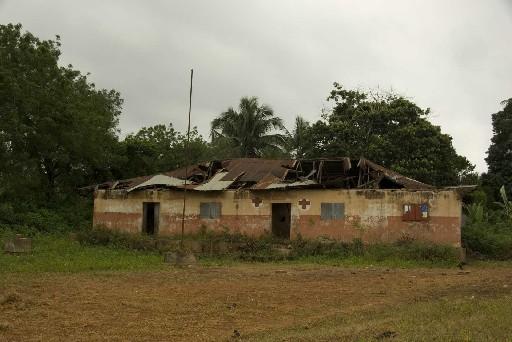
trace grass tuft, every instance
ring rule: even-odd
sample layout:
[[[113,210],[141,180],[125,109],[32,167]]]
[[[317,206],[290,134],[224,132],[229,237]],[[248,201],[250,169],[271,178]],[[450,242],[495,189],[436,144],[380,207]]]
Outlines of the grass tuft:
[[[16,293],[12,293],[8,294],[0,300],[0,305],[6,305],[16,303],[20,301],[21,301],[21,297]]]

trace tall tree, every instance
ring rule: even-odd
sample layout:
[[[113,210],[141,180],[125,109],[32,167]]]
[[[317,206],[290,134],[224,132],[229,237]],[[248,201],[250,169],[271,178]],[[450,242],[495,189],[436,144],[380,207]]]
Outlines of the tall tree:
[[[87,77],[69,65],[64,67],[59,65],[60,49],[61,44],[58,36],[53,40],[41,40],[28,32],[22,32],[22,25],[0,25],[0,159],[3,190],[11,195],[31,193],[36,196],[41,193],[45,195],[45,200],[53,200],[57,194],[61,194],[79,185],[90,183],[107,175],[114,160],[113,148],[117,141],[117,124],[122,102],[119,93],[113,90],[98,90],[93,83],[88,82]]]
[[[295,120],[294,127],[292,131],[287,134],[287,141],[286,146],[288,151],[293,157],[298,158],[304,158],[308,150],[311,146],[311,142],[309,140],[308,132],[310,128],[310,124],[305,119],[298,115]]]
[[[207,143],[198,132],[196,126],[191,130],[190,139],[190,143],[187,151],[185,151],[186,135],[176,131],[171,123],[167,126],[161,124],[150,127],[144,127],[134,134],[129,134],[122,143],[124,150],[125,161],[120,172],[123,178],[145,175],[168,171],[184,166],[185,160],[194,163],[208,159],[209,155],[209,148]],[[184,157],[186,152],[188,155],[188,159]]]
[[[492,183],[496,196],[498,190],[503,184],[507,193],[512,192],[512,98],[502,102],[504,109],[492,115],[493,136],[491,140],[491,144],[487,152],[487,156],[486,161],[488,165],[488,172],[485,178],[487,184]]]
[[[233,149],[233,153],[232,157],[261,157],[267,150],[280,150],[284,143],[284,135],[275,132],[275,130],[283,130],[284,126],[281,118],[275,116],[272,108],[266,105],[260,105],[256,97],[242,97],[237,111],[231,107],[211,122],[211,137],[214,144],[218,142],[229,145]]]
[[[307,157],[328,156],[349,156],[355,158],[363,156],[418,180],[440,186],[460,183],[462,178],[471,173],[474,168],[465,157],[458,155],[452,145],[452,139],[449,135],[442,133],[440,127],[432,125],[427,119],[430,110],[423,110],[409,100],[395,94],[386,94],[344,89],[341,85],[335,83],[328,100],[335,102],[332,111],[324,113],[323,119],[313,124],[309,132],[312,149],[307,153]]]

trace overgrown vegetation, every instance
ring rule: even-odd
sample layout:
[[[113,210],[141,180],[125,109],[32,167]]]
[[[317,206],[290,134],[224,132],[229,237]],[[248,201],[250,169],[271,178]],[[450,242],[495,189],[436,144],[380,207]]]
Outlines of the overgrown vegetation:
[[[505,219],[507,219],[511,224],[512,222],[512,201],[509,200],[506,193],[505,186],[500,187],[500,194],[502,202],[497,202],[498,205],[502,208]]]
[[[458,261],[458,253],[453,247],[407,240],[399,241],[393,244],[383,244],[365,245],[358,239],[348,243],[335,241],[327,239],[307,240],[301,239],[292,240],[287,244],[270,236],[258,238],[226,233],[217,234],[209,232],[203,232],[198,234],[185,236],[184,247],[212,264],[237,261],[264,262],[289,262],[322,263],[369,264],[373,263],[399,266],[412,265],[455,265]],[[118,248],[155,251],[163,252],[177,249],[179,245],[179,237],[152,238],[147,236],[129,234],[103,229],[93,229],[80,232],[77,236],[78,241],[86,245],[100,245]]]
[[[501,191],[502,202],[498,203],[500,209],[491,209],[487,208],[481,203],[474,203],[464,206],[465,212],[467,216],[467,221],[462,230],[462,239],[464,244],[474,256],[481,257],[492,258],[501,260],[512,259],[512,217],[511,212],[512,204],[508,199],[503,186]]]
[[[458,262],[456,251],[452,247],[406,241],[390,245],[377,245],[365,246],[358,239],[349,244],[325,240],[319,241],[296,240],[291,242],[290,246],[282,246],[270,237],[257,239],[239,235],[217,234],[199,234],[186,237],[185,247],[194,251],[203,265],[222,265],[243,262],[265,262],[361,266],[378,265],[390,267],[401,267],[434,266],[438,267],[453,266]],[[13,255],[4,253],[0,254],[0,273],[19,272],[74,272],[112,270],[139,270],[158,269],[164,267],[162,252],[177,249],[179,241],[174,237],[155,239],[151,237],[114,232],[102,229],[81,230],[77,233],[41,233],[34,230],[24,231],[25,235],[31,236],[33,240],[33,251],[28,254]],[[8,229],[1,229],[0,234],[0,244],[14,236],[16,232]]]
[[[92,208],[91,199],[78,198],[68,203],[62,203],[58,205],[37,206],[32,203],[14,203],[6,202],[0,203],[0,232],[3,230],[11,230],[30,235],[38,233],[53,233],[77,231],[91,226],[92,222],[91,218],[92,214]]]
[[[502,260],[512,259],[512,233],[510,230],[510,226],[503,223],[496,224],[498,223],[481,222],[483,223],[470,224],[464,227],[463,232],[463,240],[465,245],[469,250],[472,256],[490,258]]]

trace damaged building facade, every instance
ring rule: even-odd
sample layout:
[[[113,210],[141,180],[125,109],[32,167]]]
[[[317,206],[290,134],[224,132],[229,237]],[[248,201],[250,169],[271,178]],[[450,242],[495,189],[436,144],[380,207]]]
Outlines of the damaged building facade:
[[[351,241],[357,237],[366,243],[391,242],[401,239],[413,239],[461,247],[461,196],[458,188],[437,188],[406,177],[365,159],[354,160],[349,158],[302,160],[275,160],[243,158],[204,163],[156,175],[105,183],[95,186],[93,225],[136,234],[172,235],[181,234],[184,191],[186,187],[185,233],[194,233],[205,230],[246,234],[252,236],[271,234],[285,239],[325,237],[343,241]]]

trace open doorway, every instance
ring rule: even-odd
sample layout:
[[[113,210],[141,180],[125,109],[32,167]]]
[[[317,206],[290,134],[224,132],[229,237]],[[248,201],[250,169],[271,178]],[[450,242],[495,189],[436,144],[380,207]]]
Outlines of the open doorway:
[[[272,234],[276,237],[286,239],[290,239],[291,211],[291,203],[272,203]]]
[[[149,235],[154,235],[158,233],[159,223],[159,203],[151,202],[143,202],[143,219],[142,232]]]

